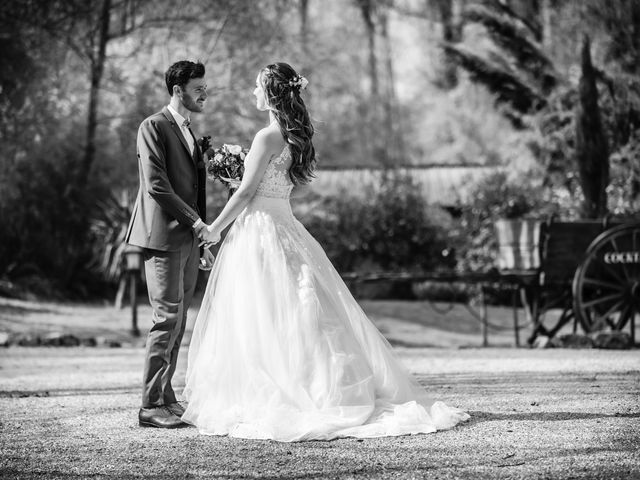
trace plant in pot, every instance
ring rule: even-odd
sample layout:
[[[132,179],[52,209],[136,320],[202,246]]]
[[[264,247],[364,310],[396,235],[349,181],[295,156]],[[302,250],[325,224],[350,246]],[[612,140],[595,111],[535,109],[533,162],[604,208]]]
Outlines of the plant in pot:
[[[533,270],[540,267],[540,239],[542,199],[542,189],[531,185],[529,178],[522,183],[507,179],[503,173],[502,181],[493,192],[502,198],[502,202],[496,204],[492,214],[498,252],[496,264],[499,271],[516,271]]]
[[[544,199],[543,188],[535,185],[531,177],[527,175],[517,179],[512,178],[505,172],[496,172],[482,179],[472,190],[473,203],[466,213],[463,220],[467,223],[466,239],[472,239],[468,254],[469,259],[485,264],[483,268],[475,268],[470,264],[472,270],[486,270],[494,266],[503,271],[529,270],[538,268],[540,264],[539,253],[539,244],[541,221],[545,204]]]

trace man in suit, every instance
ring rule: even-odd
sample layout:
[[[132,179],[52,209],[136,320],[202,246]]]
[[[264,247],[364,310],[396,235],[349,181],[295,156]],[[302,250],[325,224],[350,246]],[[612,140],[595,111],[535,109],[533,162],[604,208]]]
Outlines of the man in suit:
[[[207,248],[199,249],[199,237],[206,226],[205,166],[202,153],[189,126],[191,112],[202,112],[207,97],[204,64],[187,61],[180,61],[170,66],[165,75],[166,86],[171,97],[169,104],[159,112],[145,119],[139,127],[137,139],[137,151],[140,186],[126,238],[127,243],[143,248],[146,280],[150,301],[153,311],[153,324],[147,339],[143,381],[142,404],[139,414],[139,425],[163,428],[174,428],[184,425],[180,418],[185,409],[177,400],[171,384],[185,327],[187,314],[196,283],[199,263],[206,269],[211,268],[214,258]]]

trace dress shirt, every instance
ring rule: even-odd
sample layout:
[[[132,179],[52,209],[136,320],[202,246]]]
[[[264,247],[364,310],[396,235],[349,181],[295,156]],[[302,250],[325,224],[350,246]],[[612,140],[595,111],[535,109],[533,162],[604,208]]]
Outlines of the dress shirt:
[[[191,119],[186,119],[181,115],[170,105],[166,106],[171,113],[180,129],[180,130],[190,149],[192,156],[194,152],[195,143],[194,139],[188,127],[184,125],[185,120],[189,120]]]

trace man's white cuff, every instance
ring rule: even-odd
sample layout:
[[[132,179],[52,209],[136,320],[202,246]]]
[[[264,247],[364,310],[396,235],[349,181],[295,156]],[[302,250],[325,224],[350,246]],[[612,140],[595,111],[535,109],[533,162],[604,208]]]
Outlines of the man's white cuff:
[[[203,224],[203,221],[199,218],[193,223],[192,228],[195,229],[197,228]]]

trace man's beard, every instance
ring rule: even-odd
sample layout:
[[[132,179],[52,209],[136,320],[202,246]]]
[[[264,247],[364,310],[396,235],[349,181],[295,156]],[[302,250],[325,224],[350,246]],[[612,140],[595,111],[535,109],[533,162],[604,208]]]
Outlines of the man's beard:
[[[181,102],[184,107],[188,110],[192,112],[201,112],[203,109],[203,107],[196,103],[196,102],[193,98],[193,97],[186,93],[183,93],[181,98]]]

